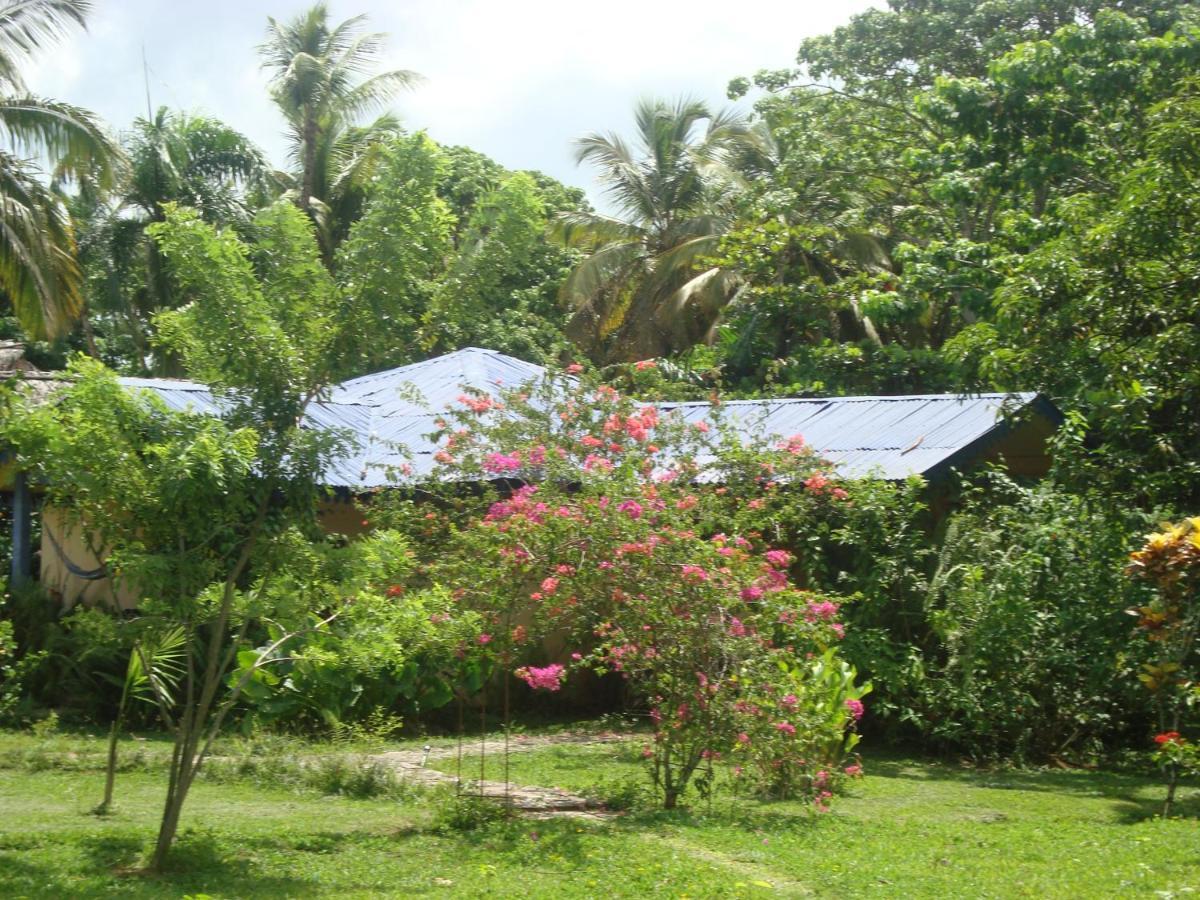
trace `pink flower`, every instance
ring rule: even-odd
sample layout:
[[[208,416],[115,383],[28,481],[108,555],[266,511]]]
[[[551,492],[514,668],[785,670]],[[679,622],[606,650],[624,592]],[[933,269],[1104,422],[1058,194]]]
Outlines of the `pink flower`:
[[[546,454],[546,448],[540,445],[533,448],[529,451],[529,461],[532,465],[539,466],[545,462]]]
[[[829,481],[822,473],[816,473],[805,480],[804,485],[806,489],[815,493],[820,493],[828,486]]]
[[[636,361],[635,366],[636,370],[640,371],[655,368],[657,363],[651,359],[644,360]]]
[[[492,638],[492,635],[487,633],[482,633],[478,636],[477,640],[480,645],[485,645],[491,642]]]
[[[708,423],[704,421],[699,422],[695,423],[694,427],[698,432],[702,433],[706,433],[711,429]]]
[[[571,659],[574,661],[578,661],[582,659],[582,654],[578,652],[573,652],[571,655]]]
[[[526,682],[532,689],[539,690],[556,691],[560,689],[565,671],[563,666],[559,664],[552,664],[545,667],[526,667],[516,670],[514,674]]]
[[[852,778],[857,778],[862,776],[863,772],[862,766],[857,764],[853,764],[845,767],[844,771],[846,775]]]
[[[846,699],[844,702],[845,707],[849,710],[855,721],[860,720],[864,713],[864,705],[860,700],[854,699]]]
[[[590,453],[585,459],[583,467],[585,471],[590,472],[596,470],[604,472],[611,471],[614,465],[608,460]]]
[[[806,446],[804,438],[798,434],[792,436],[781,442],[777,445],[778,449],[785,451],[793,455],[797,455],[803,453]]]
[[[521,468],[521,460],[519,454],[490,453],[486,456],[483,465],[485,471],[496,473],[506,473],[516,471]]]
[[[544,595],[548,596],[554,594],[558,587],[559,583],[559,579],[554,577],[546,577],[541,583],[541,590]]]
[[[636,500],[626,500],[619,504],[617,509],[627,514],[630,518],[635,519],[640,518],[643,512],[643,507]]]
[[[796,727],[788,721],[783,721],[775,723],[774,727],[781,733],[790,736],[794,736],[796,733]]]
[[[694,565],[682,565],[681,572],[684,578],[690,579],[696,581],[703,581],[708,580],[709,576],[706,570],[702,567]]]
[[[746,602],[754,602],[762,598],[764,592],[762,588],[757,586],[751,586],[743,589],[740,593],[741,599]]]
[[[797,706],[798,702],[798,698],[793,694],[789,694],[782,698],[781,703],[785,708],[791,709]]]
[[[775,549],[767,551],[764,555],[764,559],[772,566],[776,568],[785,568],[791,563],[791,554],[784,550]]]
[[[731,620],[729,628],[729,635],[740,637],[747,635],[747,629],[740,619],[733,617]]]
[[[820,602],[810,602],[806,607],[804,614],[805,619],[810,622],[821,621],[831,621],[838,615],[838,605],[829,601],[822,601]]]
[[[578,374],[583,371],[584,367],[580,364],[576,363],[572,363],[566,367],[565,371],[569,374],[573,375]]]
[[[490,397],[486,396],[480,397],[473,397],[466,394],[462,394],[457,397],[458,402],[466,406],[476,413],[482,413],[494,408],[501,408],[503,405],[495,401]]]
[[[745,732],[740,732],[737,736],[737,740],[739,744],[745,745],[749,745],[751,741],[749,735]]]

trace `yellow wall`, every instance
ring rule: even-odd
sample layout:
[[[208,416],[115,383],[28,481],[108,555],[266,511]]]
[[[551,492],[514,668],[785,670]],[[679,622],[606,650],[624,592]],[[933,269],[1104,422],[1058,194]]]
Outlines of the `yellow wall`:
[[[111,577],[95,580],[83,579],[71,573],[62,557],[65,556],[78,569],[91,570],[100,566],[100,561],[89,547],[81,526],[69,524],[61,511],[46,505],[42,510],[42,526],[40,579],[43,587],[60,601],[65,610],[80,602],[90,605],[98,603],[112,604],[114,596],[122,610],[136,608],[138,597],[129,584],[114,585]]]
[[[98,603],[111,604],[114,598],[122,609],[135,609],[139,599],[135,587],[127,583],[114,584],[113,579],[86,580],[71,573],[54,545],[55,540],[72,564],[82,570],[92,570],[101,564],[89,548],[81,528],[69,526],[61,511],[46,505],[42,511],[41,564],[40,575],[42,586],[61,602],[65,610],[80,602],[90,605]],[[322,528],[328,533],[338,533],[354,536],[367,530],[363,510],[352,500],[332,500],[321,503],[318,514]]]

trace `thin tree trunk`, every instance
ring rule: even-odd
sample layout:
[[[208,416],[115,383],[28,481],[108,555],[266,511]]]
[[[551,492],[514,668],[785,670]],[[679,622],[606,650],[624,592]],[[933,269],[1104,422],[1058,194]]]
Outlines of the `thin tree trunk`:
[[[115,772],[118,755],[119,718],[112,723],[110,730],[106,768],[106,776],[103,800],[96,812],[103,815],[107,813],[111,807],[115,784]]]

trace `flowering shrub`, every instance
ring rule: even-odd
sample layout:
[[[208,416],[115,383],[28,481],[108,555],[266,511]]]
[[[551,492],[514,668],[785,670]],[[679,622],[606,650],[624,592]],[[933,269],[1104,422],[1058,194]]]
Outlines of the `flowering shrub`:
[[[1153,660],[1144,664],[1138,678],[1154,699],[1162,731],[1155,739],[1156,747],[1153,756],[1166,772],[1168,790],[1164,805],[1164,815],[1169,815],[1180,775],[1195,769],[1199,755],[1195,745],[1179,734],[1186,717],[1200,699],[1200,657],[1196,645],[1200,629],[1200,518],[1194,517],[1148,536],[1142,549],[1130,555],[1129,573],[1153,586],[1155,594],[1150,603],[1128,610],[1137,620],[1136,628],[1155,650]]]
[[[775,795],[808,797],[817,809],[826,808],[854,745],[865,686],[856,686],[853,671],[839,656],[841,598],[795,588],[789,575],[793,554],[768,544],[759,530],[745,535],[717,530],[741,501],[714,483],[728,479],[751,459],[743,450],[734,458],[730,437],[719,422],[693,421],[627,400],[610,387],[562,381],[548,384],[534,396],[519,391],[487,404],[467,395],[441,433],[453,481],[515,479],[476,513],[442,534],[448,541],[427,568],[427,577],[452,589],[463,608],[477,611],[488,634],[498,637],[497,659],[510,668],[517,660],[551,656],[549,666],[522,665],[508,670],[535,690],[557,690],[570,669],[586,669],[623,678],[656,727],[645,754],[665,807],[674,807],[691,783],[706,790],[717,764],[733,765],[740,777]],[[769,466],[773,490],[782,483],[842,503],[822,461],[784,446],[763,448],[754,465]]]

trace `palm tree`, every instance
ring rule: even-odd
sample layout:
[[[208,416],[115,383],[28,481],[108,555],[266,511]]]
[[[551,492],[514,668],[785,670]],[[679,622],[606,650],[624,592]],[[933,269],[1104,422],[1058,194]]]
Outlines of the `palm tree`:
[[[0,131],[6,140],[0,147],[0,284],[25,332],[34,339],[62,336],[83,309],[82,279],[71,220],[61,197],[45,183],[44,171],[35,160],[43,161],[63,181],[86,176],[103,188],[113,184],[122,160],[120,150],[91,113],[66,103],[32,95],[20,77],[19,66],[40,49],[75,26],[83,26],[92,4],[86,0],[0,0]]]
[[[176,203],[196,208],[207,222],[239,228],[249,227],[257,201],[271,195],[275,186],[264,156],[250,140],[218,119],[173,112],[161,106],[151,119],[138,118],[123,142],[129,159],[128,177],[107,194],[97,191],[88,183],[73,205],[80,228],[80,253],[89,277],[89,302],[95,311],[107,316],[111,329],[125,333],[139,364],[156,368],[145,329],[156,311],[176,306],[164,261],[155,244],[144,235],[147,224],[163,221],[165,204]]]
[[[357,16],[336,25],[330,24],[327,6],[322,1],[285,24],[269,17],[267,41],[259,47],[264,67],[273,71],[271,95],[287,121],[292,145],[291,156],[297,179],[295,202],[318,222],[328,255],[348,224],[335,220],[341,200],[356,187],[373,155],[367,149],[398,129],[398,122],[387,115],[364,127],[355,127],[362,115],[385,106],[400,90],[412,87],[421,77],[409,70],[393,70],[365,77],[379,56],[386,35],[361,31],[366,16]]]
[[[637,137],[634,147],[616,134],[592,134],[577,142],[576,161],[595,164],[616,217],[576,211],[559,216],[559,234],[568,244],[592,251],[567,278],[561,295],[574,311],[567,333],[601,361],[627,361],[676,353],[706,339],[738,287],[735,276],[706,262],[732,219],[737,180],[730,165],[751,138],[744,118],[731,112],[712,113],[703,102],[686,99],[670,104],[661,100],[644,100],[636,106]]]

